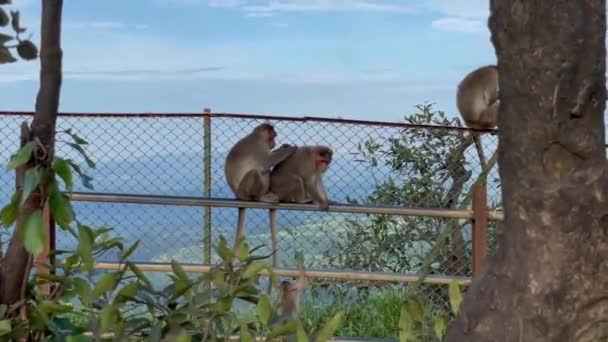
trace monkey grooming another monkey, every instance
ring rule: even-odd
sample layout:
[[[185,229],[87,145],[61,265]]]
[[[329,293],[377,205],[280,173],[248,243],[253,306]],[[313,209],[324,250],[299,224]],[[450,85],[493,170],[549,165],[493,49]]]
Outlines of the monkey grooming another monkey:
[[[457,107],[467,126],[474,129],[492,129],[496,127],[499,108],[499,71],[497,65],[487,65],[474,70],[465,76],[463,80],[459,83],[457,93]],[[482,168],[485,169],[486,165],[485,158],[479,132],[472,132],[475,145],[479,155]]]
[[[329,204],[337,202],[330,201],[322,181],[323,174],[328,170],[332,160],[333,153],[332,149],[326,146],[317,145],[315,146],[301,146],[290,156],[275,166],[271,173],[271,178],[270,191],[278,196],[279,200],[283,202],[308,203],[314,202],[319,205],[321,209],[327,209]]]
[[[273,167],[290,156],[298,149],[294,146],[284,145],[271,152],[275,145],[276,132],[272,124],[264,123],[255,127],[251,133],[237,142],[228,153],[225,163],[225,177],[232,191],[239,200],[250,201],[258,201],[272,203],[277,203],[279,199],[276,194],[269,193],[270,183],[270,172]],[[245,222],[245,208],[239,208],[238,219],[235,241],[235,248],[237,248],[240,238],[243,233]]]

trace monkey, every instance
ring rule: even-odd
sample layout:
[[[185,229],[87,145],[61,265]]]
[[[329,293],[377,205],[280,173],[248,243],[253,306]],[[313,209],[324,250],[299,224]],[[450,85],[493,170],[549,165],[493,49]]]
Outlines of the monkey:
[[[297,147],[285,144],[273,151],[277,134],[272,124],[264,123],[257,126],[248,135],[241,139],[230,149],[225,161],[225,176],[230,188],[238,200],[247,201],[257,201],[271,203],[277,203],[279,200],[277,195],[269,192],[270,184],[270,173],[273,167],[297,151]],[[235,251],[238,247],[245,225],[245,208],[239,208],[237,227],[235,237]]]
[[[300,270],[296,285],[292,284],[290,281],[284,280],[280,283],[278,301],[278,316],[270,322],[269,327],[277,327],[291,320],[296,320],[298,316],[300,299],[301,295],[305,288],[306,285],[304,271],[301,267]],[[296,340],[295,336],[292,334],[285,337],[284,341],[290,342]]]
[[[458,85],[457,94],[457,108],[469,128],[478,129],[492,129],[496,127],[499,110],[499,68],[495,65],[487,65],[472,71],[464,77]],[[486,165],[485,158],[479,132],[472,132],[474,142],[478,152],[482,169],[485,169]]]
[[[333,150],[327,146],[319,145],[313,146],[299,146],[293,154],[276,165],[271,174],[270,191],[278,196],[280,202],[311,203],[317,203],[321,209],[327,210],[329,205],[337,203],[328,199],[327,193],[322,181],[322,175],[328,170],[333,158]]]

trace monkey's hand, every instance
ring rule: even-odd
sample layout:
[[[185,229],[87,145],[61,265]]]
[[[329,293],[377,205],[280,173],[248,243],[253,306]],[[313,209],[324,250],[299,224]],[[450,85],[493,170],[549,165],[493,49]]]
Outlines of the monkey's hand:
[[[325,201],[327,202],[322,202],[318,204],[320,209],[326,211],[329,209],[329,201]]]

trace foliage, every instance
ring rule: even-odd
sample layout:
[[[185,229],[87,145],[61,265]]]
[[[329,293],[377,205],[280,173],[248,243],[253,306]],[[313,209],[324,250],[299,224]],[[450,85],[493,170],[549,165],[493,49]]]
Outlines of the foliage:
[[[390,177],[378,184],[366,202],[383,205],[404,206],[418,205],[433,208],[454,208],[467,193],[463,193],[464,184],[471,179],[472,172],[470,162],[464,158],[464,150],[473,143],[469,133],[457,130],[404,128],[401,136],[380,141],[367,140],[358,145],[357,160],[376,168],[382,163],[389,167],[391,174],[398,174],[398,180]],[[373,271],[402,272],[415,272],[421,269],[424,258],[448,224],[454,224],[452,220],[430,217],[405,217],[390,215],[371,215],[365,220],[350,220],[343,238],[334,240],[331,250],[341,250],[346,251],[338,256],[326,253],[331,265],[343,268],[363,269]],[[441,253],[431,271],[454,274],[466,274],[470,258],[466,253],[461,229],[453,229],[450,239],[450,247]],[[447,118],[444,112],[434,110],[431,104],[417,106],[419,111],[406,118],[406,123],[424,125],[461,126],[458,118]]]
[[[269,257],[254,254],[260,247],[251,249],[243,239],[235,252],[228,248],[226,240],[222,237],[216,249],[223,261],[209,272],[196,277],[190,277],[179,263],[173,261],[169,284],[159,290],[129,258],[138,247],[139,241],[127,247],[121,238],[110,236],[111,228],[91,228],[77,220],[69,199],[60,189],[60,180],[69,192],[74,188],[72,171],[80,176],[85,187],[91,188],[91,180],[74,161],[57,157],[49,168],[38,165],[27,170],[23,187],[14,193],[10,203],[1,210],[2,225],[7,228],[15,222],[22,205],[29,196],[38,191],[48,200],[50,212],[60,227],[70,233],[78,243],[72,251],[56,251],[56,257],[62,257],[62,264],[44,265],[50,272],[39,272],[30,283],[25,299],[10,307],[0,307],[0,335],[2,339],[15,339],[26,336],[31,341],[74,341],[115,340],[122,341],[143,338],[148,341],[174,340],[185,341],[216,341],[219,335],[239,334],[243,341],[253,341],[253,333],[266,335],[265,340],[296,333],[299,340],[308,340],[310,335],[315,335],[318,342],[329,339],[339,327],[343,313],[337,312],[321,329],[307,332],[299,320],[285,320],[278,324],[272,324],[277,317],[277,304],[271,304],[271,298],[259,290],[259,273],[265,270],[276,288],[277,280],[270,266],[263,260]],[[41,211],[37,210],[24,219],[25,246],[28,251],[36,256],[43,250],[46,240]],[[24,145],[11,159],[8,166],[9,170],[25,167],[35,153],[42,153],[43,147],[37,139]],[[95,268],[95,260],[108,253],[115,253],[123,267],[118,270],[103,272]],[[69,130],[63,132],[72,138],[68,145],[79,151],[90,168],[96,164],[87,156],[84,147],[89,143]],[[248,319],[239,316],[235,309],[238,304],[254,306],[258,315]]]
[[[28,38],[23,40],[22,35],[26,32],[26,28],[21,26],[20,15],[19,11],[7,11],[8,5],[11,5],[11,0],[0,0],[0,64],[6,64],[16,62],[17,60],[11,50],[14,50],[21,59],[26,60],[33,60],[38,58],[38,50],[35,44]],[[5,32],[10,24],[10,26],[12,33],[2,32],[4,28]]]
[[[454,282],[449,285],[426,284],[423,288],[413,291],[411,286],[399,284],[378,286],[371,288],[360,288],[345,284],[337,284],[311,287],[302,300],[299,317],[303,321],[306,328],[314,327],[324,322],[339,310],[344,310],[344,322],[335,334],[342,336],[363,336],[371,338],[386,338],[393,339],[399,336],[405,337],[409,336],[410,340],[421,341],[441,341],[448,323],[455,315],[462,299],[459,286]],[[438,293],[445,293],[446,306],[440,309],[435,305]]]

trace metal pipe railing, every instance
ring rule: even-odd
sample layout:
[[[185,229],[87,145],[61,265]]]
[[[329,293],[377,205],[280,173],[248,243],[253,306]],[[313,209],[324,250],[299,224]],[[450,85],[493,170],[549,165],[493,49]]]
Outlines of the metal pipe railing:
[[[420,275],[414,274],[404,274],[380,272],[355,271],[333,270],[318,270],[310,269],[304,270],[280,268],[273,268],[273,271],[276,275],[286,277],[297,277],[302,275],[306,278],[337,279],[344,280],[361,280],[391,282],[415,282],[419,280]],[[471,279],[467,277],[456,276],[428,275],[422,282],[432,284],[448,284],[454,280],[461,285],[470,285]],[[139,269],[145,272],[172,272],[172,266],[168,263],[134,263]],[[190,273],[209,273],[216,266],[212,265],[180,264],[184,271]],[[120,270],[126,266],[125,264],[108,262],[98,262],[93,266],[97,269],[110,270]],[[262,275],[268,275],[268,271],[264,270],[259,273]]]
[[[231,199],[159,195],[127,194],[82,192],[67,193],[71,200],[85,202],[122,203],[204,207],[250,208],[255,209],[269,209],[303,211],[326,211],[313,204],[279,203],[275,204]],[[326,212],[364,214],[380,214],[410,216],[417,216],[438,217],[456,219],[474,219],[473,209],[445,209],[411,208],[388,206],[377,206],[345,204],[331,204]],[[502,220],[502,213],[496,212],[490,212],[488,216],[493,220]]]
[[[208,112],[200,113],[144,113],[91,113],[63,112],[58,114],[59,117],[88,118],[188,118],[197,118],[208,117],[212,118],[273,120],[277,121],[318,122],[336,123],[357,125],[390,127],[413,128],[436,129],[440,129],[460,131],[473,131],[489,133],[493,134],[497,133],[497,129],[473,129],[463,126],[455,126],[433,125],[383,121],[350,119],[345,119],[317,116],[296,116],[243,113]],[[33,116],[34,112],[28,111],[0,111],[0,116]]]

